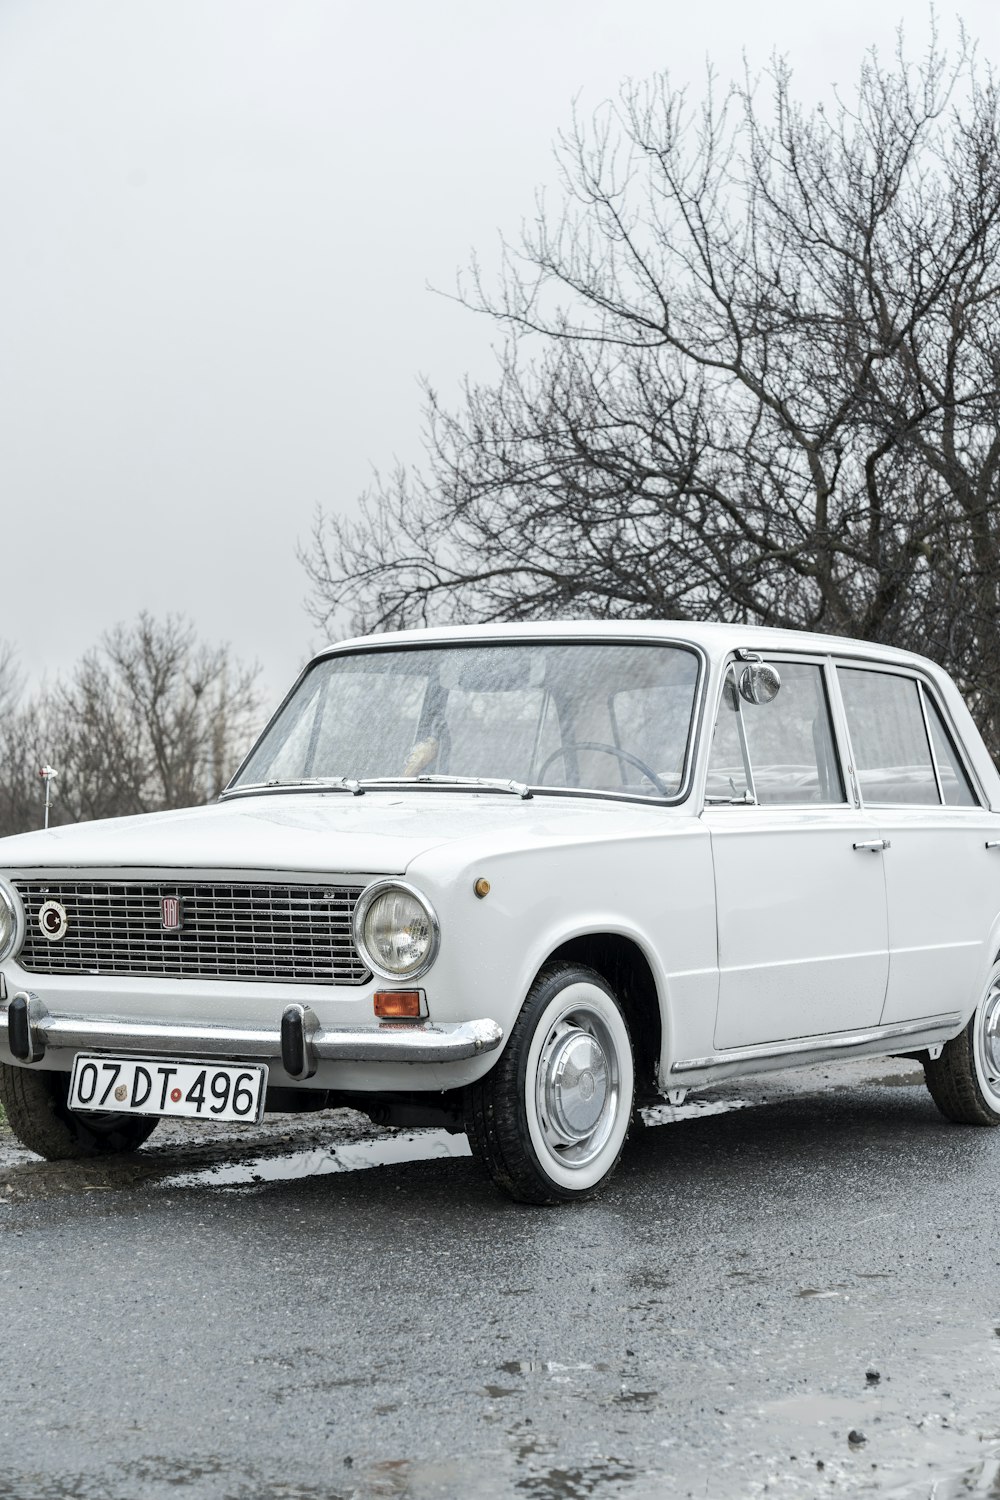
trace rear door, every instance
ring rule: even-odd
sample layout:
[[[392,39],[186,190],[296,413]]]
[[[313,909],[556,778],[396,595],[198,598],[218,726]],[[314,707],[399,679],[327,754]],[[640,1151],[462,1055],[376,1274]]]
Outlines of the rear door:
[[[985,960],[984,945],[997,905],[1000,868],[985,847],[996,819],[980,805],[978,791],[931,684],[916,674],[885,666],[841,661],[837,669],[856,774],[864,804],[889,846],[883,856],[887,889],[890,961],[888,989],[881,1019],[884,1024],[928,1017],[971,1007]]]
[[[877,1025],[884,1002],[888,970],[887,915],[882,859],[878,850],[856,847],[880,842],[879,826],[859,806],[842,768],[832,704],[832,666],[820,658],[768,657],[781,673],[781,690],[770,705],[750,705],[739,696],[736,664],[728,671],[717,714],[709,764],[704,820],[711,830],[717,903],[719,983],[715,1046],[728,1049]]]

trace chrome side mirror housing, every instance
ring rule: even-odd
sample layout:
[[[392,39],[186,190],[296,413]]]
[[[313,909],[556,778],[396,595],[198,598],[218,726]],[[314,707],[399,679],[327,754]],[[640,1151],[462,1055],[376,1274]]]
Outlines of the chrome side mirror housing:
[[[740,694],[747,702],[759,706],[772,702],[780,690],[781,680],[777,669],[755,653],[747,653],[748,663],[740,674],[739,683]]]

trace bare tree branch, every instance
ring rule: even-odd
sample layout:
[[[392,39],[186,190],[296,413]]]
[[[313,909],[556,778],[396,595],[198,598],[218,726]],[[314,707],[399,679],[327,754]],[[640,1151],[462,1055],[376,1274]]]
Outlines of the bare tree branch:
[[[935,42],[919,65],[908,63],[901,38],[891,62],[865,57],[852,98],[807,111],[794,97],[789,66],[778,58],[761,81],[745,78],[721,97],[712,79],[700,108],[662,77],[628,86],[587,125],[575,117],[557,147],[564,201],[554,214],[543,202],[518,243],[506,243],[499,284],[489,288],[476,265],[458,296],[504,331],[494,382],[467,386],[455,411],[427,390],[426,465],[377,479],[354,521],[317,518],[305,561],[314,619],[380,629],[407,623],[571,616],[733,618],[857,635],[929,651],[960,678],[990,745],[1000,751],[1000,143],[998,87],[967,45],[950,61]]]
[[[159,622],[143,612],[132,626],[118,625],[105,636],[99,647],[85,653],[69,678],[14,706],[0,718],[0,832],[11,833],[40,824],[41,796],[37,773],[44,761],[54,761],[59,773],[53,787],[53,823],[58,823],[175,808],[205,802],[221,791],[251,742],[258,712],[257,671],[234,662],[228,647],[209,647],[196,640],[192,625],[173,615]],[[3,694],[3,658],[0,654],[0,701]]]

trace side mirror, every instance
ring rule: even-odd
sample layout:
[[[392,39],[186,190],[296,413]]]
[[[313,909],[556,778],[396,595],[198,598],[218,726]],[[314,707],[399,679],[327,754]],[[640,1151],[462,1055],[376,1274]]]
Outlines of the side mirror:
[[[747,702],[759,706],[772,702],[777,695],[781,685],[780,676],[776,668],[755,654],[740,676],[739,681],[740,694]]]

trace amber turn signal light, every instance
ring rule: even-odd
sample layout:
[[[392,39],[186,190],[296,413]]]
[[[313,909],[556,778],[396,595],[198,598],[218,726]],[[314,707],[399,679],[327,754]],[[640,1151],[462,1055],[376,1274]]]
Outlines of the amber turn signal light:
[[[421,1014],[422,991],[417,990],[402,990],[398,991],[379,991],[374,994],[374,1012],[377,1017],[386,1018],[418,1018]]]

